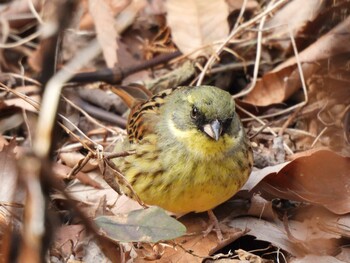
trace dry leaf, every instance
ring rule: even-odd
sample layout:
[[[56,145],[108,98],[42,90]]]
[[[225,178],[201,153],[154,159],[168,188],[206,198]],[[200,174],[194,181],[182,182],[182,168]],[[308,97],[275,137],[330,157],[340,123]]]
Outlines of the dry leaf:
[[[101,205],[99,204],[104,197],[107,201],[107,206],[109,207],[109,211],[114,214],[121,213],[127,213],[133,210],[143,208],[137,202],[129,198],[124,195],[121,196],[116,192],[105,182],[100,174],[96,172],[90,172],[86,174],[94,181],[98,183],[101,187],[98,189],[90,185],[86,185],[82,183],[78,180],[73,180],[66,186],[66,191],[72,199],[77,201],[89,207],[96,208]],[[65,199],[61,194],[53,194],[51,197],[54,199]]]
[[[0,226],[7,225],[11,222],[17,227],[19,223],[18,219],[19,220],[22,216],[23,209],[22,206],[24,203],[25,195],[25,191],[18,184],[18,173],[16,163],[15,154],[14,150],[16,146],[16,141],[12,140],[9,144],[4,146],[0,153],[0,184],[2,187],[0,193]]]
[[[244,262],[255,263],[271,263],[274,261],[270,260],[267,260],[260,257],[254,254],[248,252],[242,249],[239,249],[234,252],[238,255],[238,256],[240,260]]]
[[[77,244],[81,243],[87,239],[86,233],[84,225],[64,225],[60,227],[56,230],[55,237],[55,241],[53,245],[53,248],[58,250],[59,251],[61,256],[65,257],[69,257],[73,254],[77,254],[78,251],[77,246],[72,246],[72,244]],[[81,254],[81,250],[79,254]]]
[[[190,233],[192,235],[185,236],[175,239],[174,243],[181,245],[182,248],[175,246],[175,249],[171,247],[166,248],[164,254],[158,262],[202,262],[204,257],[208,257],[212,253],[220,249],[222,244],[217,240],[217,235],[213,232],[209,233],[207,236],[203,236],[203,231],[205,231],[207,226],[208,220],[207,215],[203,214],[190,214],[183,217],[179,219],[187,228],[187,233]],[[237,230],[236,226],[231,226],[233,227],[223,233],[226,239],[232,242],[245,234],[245,230]],[[225,241],[223,243],[227,244]]]
[[[241,218],[236,218],[230,222],[230,226],[242,229],[243,230],[247,229],[249,230],[248,234],[256,237],[257,239],[262,240],[269,242],[273,245],[282,249],[294,255],[300,255],[298,248],[289,239],[282,224],[269,222],[261,219],[249,217],[239,217]]]
[[[324,0],[308,0],[306,5],[304,0],[296,0],[292,1],[288,1],[284,7],[278,10],[274,16],[270,20],[266,22],[265,27],[273,30],[268,34],[282,40],[277,40],[278,44],[281,45],[283,50],[285,50],[290,46],[289,33],[289,29],[295,34],[302,29],[308,21],[312,21],[319,13],[322,9],[325,2]],[[302,6],[304,8],[299,8]],[[287,38],[287,40],[283,39]]]
[[[206,45],[211,44],[216,41],[222,40],[228,36],[229,31],[229,27],[227,19],[229,13],[227,3],[223,0],[218,0],[214,1],[208,0],[169,0],[166,5],[167,9],[167,20],[168,24],[171,29],[172,37],[174,42],[183,54],[190,53]],[[201,55],[209,55],[212,51],[209,47],[209,49],[202,50],[191,55],[192,59]]]
[[[59,154],[59,157],[62,161],[64,163],[68,166],[72,168],[80,162],[82,162],[86,157],[82,154],[78,152],[63,152]],[[95,159],[90,159],[81,169],[82,172],[88,172],[93,170],[97,168],[98,166],[98,161]]]
[[[234,11],[239,11],[242,7],[245,0],[226,0],[227,3],[229,7],[229,11],[230,13]],[[255,0],[248,0],[246,4],[246,10],[251,10],[255,9],[259,7],[259,3]]]
[[[276,103],[280,103],[286,100],[298,90],[301,88],[301,84],[300,73],[296,65],[291,66],[282,68],[282,69],[276,72],[275,71],[267,73],[259,80],[257,82],[253,90],[245,97],[244,101],[252,104],[258,106],[267,106]],[[307,79],[314,73],[318,66],[314,64],[303,64],[302,67],[304,78]]]
[[[350,262],[350,248],[344,247],[341,248],[341,253],[340,253],[335,257],[339,260],[345,262]]]
[[[21,108],[28,111],[34,112],[38,112],[38,110],[33,106],[29,103],[21,98],[12,98],[14,99],[9,99],[5,101],[8,106],[13,105]],[[40,96],[36,95],[32,95],[31,97],[30,95],[30,100],[32,100],[34,101],[34,105],[38,105],[38,104],[40,100]]]
[[[279,164],[274,166],[269,166],[263,169],[259,170],[253,170],[251,174],[248,179],[248,180],[245,184],[241,189],[241,191],[250,191],[257,185],[267,176],[271,174],[275,174],[279,172],[282,168],[288,164],[290,162],[286,162],[286,163]]]
[[[53,174],[59,178],[64,180],[67,179],[68,174],[71,172],[72,168],[69,167],[65,165],[58,163],[54,163],[52,169]],[[95,188],[102,189],[101,185],[89,177],[87,174],[80,171],[74,176],[83,184],[89,185]]]
[[[294,263],[343,263],[346,261],[341,261],[334,257],[330,256],[322,256],[312,255],[308,255],[302,258],[295,259],[289,262]]]
[[[350,52],[350,45],[348,45],[350,38],[350,17],[347,18],[307,48],[299,53],[300,62],[316,63],[314,62],[325,59],[343,53]],[[296,58],[292,57],[274,69],[275,72],[287,67],[296,63]]]
[[[307,202],[317,205],[323,206],[329,210],[337,214],[344,214],[350,212],[350,158],[341,156],[329,150],[319,150],[308,156],[304,156],[296,159],[289,163],[276,174],[271,174],[265,178],[258,187],[262,190],[279,198]]]
[[[253,90],[246,96],[245,101],[258,106],[264,106],[285,101],[301,87],[300,73],[296,65],[296,58],[292,57],[277,67],[272,71],[265,74],[261,80],[258,80]],[[317,63],[318,61],[332,57],[341,53],[349,52],[350,50],[348,43],[350,38],[350,18],[347,18],[317,41],[301,52],[299,54],[299,58],[302,65],[303,75],[306,80],[314,73],[318,67]]]
[[[272,202],[265,199],[258,194],[254,194],[252,198],[251,199],[251,203],[249,209],[247,213],[248,215],[255,216],[259,218],[261,218],[272,221],[275,219],[277,219],[277,215],[273,209],[272,204]]]
[[[117,39],[118,35],[116,30],[114,26],[115,23],[113,14],[109,5],[105,0],[99,1],[101,0],[89,0],[89,10],[93,18],[98,40],[103,52],[104,58],[108,67],[113,67],[117,62]]]

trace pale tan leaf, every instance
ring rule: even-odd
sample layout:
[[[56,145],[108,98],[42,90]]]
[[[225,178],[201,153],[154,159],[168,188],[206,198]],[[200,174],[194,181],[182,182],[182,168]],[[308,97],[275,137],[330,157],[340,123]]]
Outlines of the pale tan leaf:
[[[229,28],[227,18],[229,13],[227,3],[223,0],[218,0],[214,1],[208,0],[169,0],[166,5],[167,9],[167,21],[172,33],[173,40],[182,53],[186,54],[194,51],[201,47],[219,40],[226,38],[229,32]],[[210,54],[212,48],[208,48],[194,53],[190,56],[193,58],[203,55]]]
[[[239,10],[241,9],[243,5],[245,0],[226,0],[227,4],[228,4],[230,13],[234,11]],[[246,4],[246,10],[250,10],[257,9],[259,7],[259,3],[255,0],[248,0]]]
[[[271,29],[270,34],[282,39],[276,42],[284,48],[282,49],[287,49],[291,42],[283,40],[285,38],[289,38],[289,30],[291,30],[294,35],[302,29],[308,21],[312,21],[320,12],[325,4],[325,0],[308,0],[307,4],[304,4],[306,0],[296,0],[292,1],[289,1],[284,7],[277,11],[275,15],[268,21],[266,22],[265,27]],[[304,8],[299,8],[302,6]]]
[[[113,14],[111,9],[107,2],[103,0],[102,1],[98,0],[89,0],[89,10],[91,14],[94,21],[98,41],[101,46],[103,52],[104,58],[108,67],[113,67],[117,62],[117,39],[118,35],[116,30],[114,26],[115,21],[114,20]]]
[[[126,1],[128,2],[128,6],[116,17],[115,25],[116,29],[119,34],[122,32],[133,23],[138,13],[146,6],[147,2],[146,0],[135,0],[131,1]]]
[[[12,98],[14,99],[9,99],[5,101],[7,105],[12,106],[10,105],[16,106],[23,109],[27,111],[36,112],[37,112],[37,109],[28,102],[24,100],[21,98]],[[40,96],[36,95],[33,95],[29,97],[33,102],[34,105],[40,105],[38,104],[40,100]]]

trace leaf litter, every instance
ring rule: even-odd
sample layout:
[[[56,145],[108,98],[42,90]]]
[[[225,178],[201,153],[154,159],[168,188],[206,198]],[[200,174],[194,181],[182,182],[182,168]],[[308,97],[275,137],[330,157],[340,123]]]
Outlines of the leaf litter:
[[[350,257],[349,242],[349,213],[350,99],[348,69],[349,48],[349,5],[347,1],[253,1],[218,1],[215,5],[209,1],[101,1],[78,1],[73,9],[67,4],[52,3],[45,5],[38,1],[7,1],[0,13],[2,17],[0,54],[0,130],[1,240],[1,254],[5,262],[26,258],[30,262],[38,262],[41,255],[47,254],[52,262],[68,262],[73,259],[88,262],[144,262],[348,262]],[[106,182],[111,175],[105,170],[110,149],[125,136],[125,106],[102,85],[101,81],[129,86],[134,82],[155,91],[198,82],[223,88],[234,94],[245,127],[250,136],[255,154],[255,168],[246,184],[234,198],[214,209],[226,239],[220,243],[213,232],[203,236],[208,221],[206,214],[190,214],[175,218],[155,207],[144,209],[142,205],[113,190]],[[72,73],[74,82],[67,83],[62,92],[76,107],[67,102],[60,104],[61,124],[50,138],[52,150],[47,159],[40,159],[35,149],[37,133],[37,119],[49,113],[37,111],[45,81],[67,66],[96,37],[99,43],[101,55],[83,65],[81,71]],[[51,23],[60,29],[57,39],[44,37],[41,27]],[[21,247],[14,248],[9,240],[21,235]],[[64,14],[73,12],[67,25],[62,24]],[[51,236],[52,245],[44,247],[45,235]],[[49,61],[54,68],[50,74],[44,66]],[[56,50],[54,56],[49,56],[49,50]],[[55,220],[50,220],[48,214],[55,214]],[[120,158],[130,153],[120,153]]]

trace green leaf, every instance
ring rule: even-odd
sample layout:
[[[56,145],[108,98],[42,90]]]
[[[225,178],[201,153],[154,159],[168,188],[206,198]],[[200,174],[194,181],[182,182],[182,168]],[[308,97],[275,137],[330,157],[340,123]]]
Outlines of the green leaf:
[[[113,216],[102,216],[95,219],[95,223],[100,227],[100,232],[113,241],[130,242],[157,242],[161,240],[169,240],[184,235],[186,232],[186,227],[178,221],[170,216],[162,209],[158,207],[151,207],[146,209],[134,210],[127,214],[121,214]]]

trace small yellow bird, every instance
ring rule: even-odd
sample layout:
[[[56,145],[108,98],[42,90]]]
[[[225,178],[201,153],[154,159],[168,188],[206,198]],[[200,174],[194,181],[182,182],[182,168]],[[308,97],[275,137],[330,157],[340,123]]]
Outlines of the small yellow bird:
[[[186,86],[164,91],[143,102],[127,98],[126,93],[120,88],[111,88],[114,92],[121,96],[131,109],[127,127],[129,140],[123,145],[123,149],[117,149],[127,151],[134,150],[135,154],[130,155],[122,159],[118,158],[115,162],[140,199],[148,205],[156,205],[174,213],[202,212],[210,210],[232,197],[243,185],[247,180],[252,168],[253,160],[251,148],[243,127],[235,110],[235,105],[234,101],[229,93],[213,86],[203,86],[191,87]],[[131,195],[130,190],[124,187],[127,194]]]

